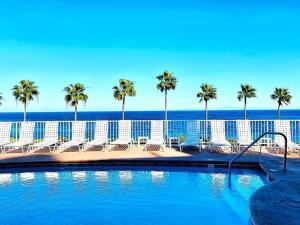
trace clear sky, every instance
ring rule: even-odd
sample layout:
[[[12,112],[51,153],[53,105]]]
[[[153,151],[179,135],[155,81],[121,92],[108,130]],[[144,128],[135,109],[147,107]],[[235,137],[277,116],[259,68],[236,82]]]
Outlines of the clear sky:
[[[11,87],[22,79],[34,80],[40,89],[39,101],[30,104],[29,111],[67,111],[63,98],[63,87],[74,82],[83,82],[88,88],[87,93],[90,97],[85,108],[81,107],[81,110],[119,110],[121,103],[113,99],[112,88],[120,78],[132,79],[135,83],[138,96],[127,100],[127,110],[163,110],[163,95],[156,90],[156,76],[166,69],[174,72],[179,82],[177,89],[169,94],[169,109],[202,109],[195,96],[203,82],[213,83],[218,89],[218,99],[209,103],[210,109],[238,109],[243,106],[236,98],[239,85],[246,82],[258,88],[258,98],[249,102],[249,109],[275,109],[277,104],[269,98],[275,86],[289,88],[295,98],[289,108],[300,108],[300,0],[282,0],[254,0],[250,1],[236,0],[163,0],[93,0],[10,0],[0,2],[0,89],[5,99],[0,111],[22,111],[21,105],[17,106],[11,94]]]

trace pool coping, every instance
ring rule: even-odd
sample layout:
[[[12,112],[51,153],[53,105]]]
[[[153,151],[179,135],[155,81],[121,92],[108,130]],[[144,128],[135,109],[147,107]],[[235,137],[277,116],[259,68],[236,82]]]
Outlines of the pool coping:
[[[21,162],[10,162],[0,163],[0,170],[6,168],[18,168],[41,167],[52,167],[81,166],[174,166],[198,167],[221,168],[228,168],[228,161],[202,161],[180,160],[168,160],[142,159],[144,160],[138,159],[122,159],[116,160],[110,159],[112,160],[99,160],[77,161],[70,161],[66,162],[54,161],[43,161]],[[260,169],[258,162],[237,162],[232,166],[235,168],[253,168]]]

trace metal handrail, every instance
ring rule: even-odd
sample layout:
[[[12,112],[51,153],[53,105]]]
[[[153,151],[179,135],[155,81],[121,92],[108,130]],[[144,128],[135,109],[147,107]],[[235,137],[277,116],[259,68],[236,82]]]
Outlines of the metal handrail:
[[[246,148],[242,151],[229,162],[229,169],[228,173],[229,177],[229,183],[231,180],[231,171],[233,162],[237,160],[239,158],[247,151],[253,146],[261,139],[265,136],[268,135],[279,135],[283,137],[285,142],[285,146],[284,151],[285,149],[284,156],[284,164],[283,171],[286,172],[287,156],[287,152],[288,148],[287,143],[288,143],[287,136],[285,134],[278,132],[266,132],[261,135]]]

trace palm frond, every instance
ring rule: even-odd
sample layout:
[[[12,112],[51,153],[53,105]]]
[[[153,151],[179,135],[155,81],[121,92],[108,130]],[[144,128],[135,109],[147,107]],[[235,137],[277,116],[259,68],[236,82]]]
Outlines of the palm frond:
[[[252,98],[257,97],[256,94],[256,89],[251,86],[252,85],[246,84],[241,84],[241,91],[238,92],[241,93],[242,93],[243,97],[241,98]]]
[[[0,107],[2,105],[3,97],[1,92],[0,95]]]
[[[275,89],[272,95],[270,96],[272,100],[276,100],[279,106],[286,105],[290,104],[292,97],[292,96],[287,88],[275,88]]]
[[[115,99],[120,101],[124,99],[126,96],[130,96],[131,97],[136,96],[136,91],[134,87],[134,82],[130,81],[132,80],[120,79],[119,81],[119,85],[112,88],[113,90],[113,95]]]
[[[38,98],[39,95],[38,86],[36,86],[34,82],[29,80],[21,80],[18,85],[15,85],[12,89],[12,93],[15,98],[15,99],[17,102],[21,102],[23,104],[27,104],[35,98]]]
[[[238,94],[237,98],[240,102],[244,97],[244,95],[242,91],[239,91]]]
[[[199,102],[205,101],[206,102],[212,99],[217,99],[217,89],[212,85],[208,84],[204,83],[206,84],[202,84],[200,88],[201,90],[198,94],[197,92],[197,97],[200,98]]]
[[[168,71],[164,71],[163,74],[159,75],[156,77],[159,81],[159,82],[156,86],[156,87],[159,91],[164,92],[170,90],[174,90],[176,88],[177,84],[177,79],[173,74],[172,72]]]
[[[73,107],[78,106],[79,102],[83,102],[85,105],[88,99],[88,95],[85,94],[86,87],[81,83],[77,83],[75,84],[69,84],[68,86],[64,87],[63,91],[66,93],[64,99],[67,105],[69,105]]]

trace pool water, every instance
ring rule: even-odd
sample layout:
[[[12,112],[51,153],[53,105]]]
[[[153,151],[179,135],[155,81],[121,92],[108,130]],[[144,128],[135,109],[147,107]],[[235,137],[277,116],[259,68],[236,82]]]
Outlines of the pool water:
[[[234,169],[231,188],[228,187],[226,169],[184,168],[140,167],[91,167],[89,168],[44,168],[43,171],[35,169],[20,171],[0,171],[0,200],[2,207],[0,211],[0,223],[7,225],[32,225],[41,224],[46,225],[55,224],[60,225],[91,224],[170,224],[174,225],[179,224],[208,224],[213,225],[230,224],[249,225],[248,201],[250,196],[259,188],[267,182],[263,175],[258,171],[252,170]]]

